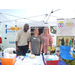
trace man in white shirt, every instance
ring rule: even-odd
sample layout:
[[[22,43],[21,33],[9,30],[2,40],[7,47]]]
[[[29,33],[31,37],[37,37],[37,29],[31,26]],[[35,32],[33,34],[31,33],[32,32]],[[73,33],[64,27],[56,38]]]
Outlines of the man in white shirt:
[[[27,24],[25,24],[23,29],[19,30],[17,34],[16,40],[15,44],[16,42],[16,46],[17,56],[19,55],[23,55],[24,56],[27,52],[29,44],[30,43],[28,43],[31,36],[31,35],[28,30],[29,29],[29,25]]]

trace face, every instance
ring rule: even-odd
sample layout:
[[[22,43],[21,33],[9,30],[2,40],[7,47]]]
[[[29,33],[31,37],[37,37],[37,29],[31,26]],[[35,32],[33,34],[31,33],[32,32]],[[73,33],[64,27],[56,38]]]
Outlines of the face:
[[[29,25],[27,24],[25,25],[24,26],[24,31],[27,32],[29,28]]]
[[[48,33],[48,28],[44,28],[44,33],[48,34],[46,33]]]
[[[37,29],[35,29],[34,32],[34,34],[39,34],[39,30]]]

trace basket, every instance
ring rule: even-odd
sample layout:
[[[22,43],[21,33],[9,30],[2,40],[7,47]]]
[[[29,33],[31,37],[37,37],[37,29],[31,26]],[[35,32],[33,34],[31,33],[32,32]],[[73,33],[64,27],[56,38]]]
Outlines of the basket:
[[[52,47],[48,46],[47,49],[49,51],[55,51],[55,47],[53,45]]]
[[[51,52],[51,54],[55,53],[55,48],[56,47],[52,46],[53,47],[49,46],[48,45],[47,50]]]
[[[44,58],[45,65],[58,65],[59,59],[59,57],[57,56],[49,55],[52,56],[51,58],[47,60],[46,57],[48,55],[45,55]],[[54,60],[54,58],[55,58],[55,59]]]
[[[16,60],[16,56],[12,57],[14,58],[1,58],[1,64],[4,65],[14,65]]]

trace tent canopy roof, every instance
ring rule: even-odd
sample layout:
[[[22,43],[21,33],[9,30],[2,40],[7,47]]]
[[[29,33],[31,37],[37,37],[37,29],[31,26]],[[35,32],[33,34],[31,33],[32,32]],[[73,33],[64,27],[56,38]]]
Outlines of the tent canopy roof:
[[[36,10],[32,9],[0,9],[0,22],[3,24],[16,25],[14,24],[18,22],[25,23],[36,23],[36,24],[40,22],[43,23],[43,21],[51,22],[55,22],[57,19],[64,18],[64,19],[69,18],[75,18],[75,9],[69,9],[71,10],[67,9],[34,9]]]

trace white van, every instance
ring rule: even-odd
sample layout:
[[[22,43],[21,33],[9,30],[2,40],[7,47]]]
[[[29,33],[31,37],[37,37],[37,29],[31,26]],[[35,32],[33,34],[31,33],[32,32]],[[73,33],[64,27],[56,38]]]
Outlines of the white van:
[[[16,34],[20,28],[21,30],[22,28],[22,26],[18,27],[7,25],[5,25],[1,24],[0,27],[0,36],[2,39],[2,43],[0,44],[2,49],[4,50],[6,48],[10,48],[11,47],[15,48],[15,42]]]

